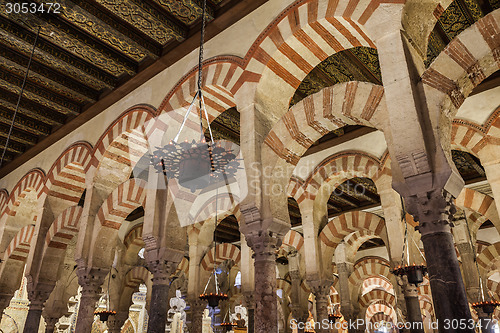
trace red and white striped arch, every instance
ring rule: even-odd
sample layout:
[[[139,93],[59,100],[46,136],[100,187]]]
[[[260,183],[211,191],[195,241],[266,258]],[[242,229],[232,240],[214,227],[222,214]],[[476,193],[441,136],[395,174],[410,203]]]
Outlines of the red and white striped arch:
[[[477,231],[478,231],[482,224],[486,222],[488,219],[487,217],[468,209],[463,209],[466,214],[467,218],[467,222],[469,223],[469,227],[471,231],[471,233],[474,239],[476,238]],[[476,252],[480,253],[480,250]]]
[[[284,236],[281,247],[283,248],[285,247],[289,247],[293,248],[299,252],[302,248],[304,244],[304,239],[302,235],[298,232],[293,230],[289,230],[285,236]]]
[[[458,207],[462,208],[466,208],[484,216],[490,220],[495,226],[497,230],[500,230],[500,220],[497,209],[495,204],[495,200],[490,196],[469,188],[463,188],[459,196],[456,198],[455,203]]]
[[[348,212],[334,218],[324,227],[319,236],[324,248],[336,248],[339,243],[348,235],[359,230],[365,230],[370,231],[375,235],[379,237],[385,238],[385,222],[383,218],[371,213],[360,211],[356,211],[354,212]]]
[[[86,142],[77,142],[66,149],[58,158],[49,170],[47,174],[45,185],[45,192],[48,196],[56,198],[65,202],[68,206],[77,204],[85,188],[85,174],[89,167],[92,155],[92,148],[90,144]]]
[[[299,159],[311,145],[324,135],[347,124],[361,124],[380,129],[385,128],[384,116],[386,112],[385,100],[383,100],[383,88],[370,83],[356,82],[348,82],[325,88],[317,93],[307,97],[292,107],[276,122],[271,130],[267,135],[264,142],[266,147],[272,151],[274,156],[268,163],[273,166],[280,160],[293,165],[297,164]]]
[[[376,235],[371,231],[367,230],[359,230],[355,232],[348,235],[345,239],[345,243],[347,246],[350,258],[354,258],[355,257],[358,250],[360,246],[364,244],[368,240],[376,238],[380,238],[380,236]]]
[[[363,307],[367,307],[376,301],[382,301],[394,307],[396,304],[395,296],[385,290],[381,289],[372,289],[372,290],[364,294],[359,297],[359,302],[362,308]]]
[[[361,294],[364,294],[369,291],[377,287],[383,288],[385,290],[390,293],[394,294],[394,289],[392,284],[389,280],[384,277],[379,276],[377,277],[371,277],[364,280],[362,286],[361,290]]]
[[[328,157],[320,163],[303,183],[300,188],[296,188],[292,191],[294,199],[300,204],[303,200],[307,199],[314,200],[318,194],[323,184],[335,183],[339,185],[344,181],[356,177],[362,177],[373,178],[377,177],[380,166],[380,162],[372,156],[363,152],[355,151],[348,151],[335,154]]]
[[[390,274],[390,268],[389,263],[385,260],[381,258],[366,258],[355,264],[353,271],[349,277],[349,281],[352,286],[359,288],[361,288],[364,280],[373,277],[384,277],[389,279]]]
[[[500,40],[498,36],[500,32],[500,10],[495,10],[478,21],[473,25],[465,30],[452,40],[424,73],[422,77],[424,88],[429,96],[433,95],[433,100],[437,101],[434,107],[440,108],[434,111],[453,116],[474,88],[490,75],[498,70],[500,66]]]
[[[376,326],[376,325],[383,322],[384,323],[391,323],[395,324],[392,319],[391,316],[383,312],[377,312],[370,318],[370,322],[372,326],[367,329],[368,332],[376,332],[375,328],[379,326]]]
[[[101,225],[114,229],[119,229],[125,218],[134,210],[140,206],[144,206],[146,195],[146,190],[147,182],[141,179],[132,178],[118,186],[108,197],[104,202],[97,215],[97,218]]]
[[[56,219],[52,224],[47,233],[45,241],[46,247],[58,249],[65,250],[68,244],[72,241],[73,237],[77,235],[79,230],[79,224],[81,215],[83,211],[83,208],[79,206],[72,206],[63,211]]]
[[[0,216],[6,207],[9,199],[9,194],[7,190],[5,189],[1,189],[0,192]]]
[[[137,105],[127,110],[114,121],[96,143],[93,154],[91,164],[96,169],[103,158],[105,153],[113,142],[125,133],[129,133],[135,130],[142,130],[142,127],[149,121],[153,119],[155,113],[155,109],[148,105]],[[128,156],[129,152],[126,147],[116,147],[117,151],[111,152],[108,157],[112,158],[122,156]],[[130,160],[119,160],[123,164],[130,165]],[[141,137],[139,143],[142,147],[143,142]],[[135,152],[131,152],[132,157]]]
[[[426,311],[433,319],[434,317],[434,313],[432,301],[430,298],[423,296],[419,296],[419,301],[420,307],[423,311],[424,312],[423,315]]]
[[[480,253],[477,257],[477,261],[478,265],[488,273],[492,270],[500,258],[500,241],[489,246]]]
[[[7,201],[6,206],[2,212],[2,218],[6,218],[6,215],[11,216],[15,216],[17,207],[20,205],[18,200],[24,196],[23,192],[28,191],[35,191],[38,198],[42,195],[43,191],[43,186],[45,179],[45,173],[40,169],[31,169],[27,174],[23,176],[15,186],[12,191]]]
[[[234,265],[238,266],[241,259],[240,249],[236,246],[232,244],[224,243],[216,245],[216,248],[213,247],[206,253],[201,262],[201,266],[203,267],[205,271],[209,271],[213,270],[214,266],[218,266],[223,262],[227,260],[232,260]]]
[[[248,75],[243,75],[245,71],[238,62],[238,59],[231,57],[228,57],[206,62],[203,67],[202,87],[209,120],[212,121],[229,108],[235,107],[236,103],[233,95],[240,87],[245,77],[249,78]],[[158,113],[171,112],[179,112],[180,118],[176,116],[171,116],[181,124],[184,109],[190,105],[194,96],[198,89],[197,85],[198,77],[197,70],[192,70],[169,92],[158,110]],[[194,123],[190,124],[188,119],[187,126],[200,126]]]
[[[370,322],[373,316],[378,313],[382,313],[386,315],[390,318],[392,323],[395,324],[397,323],[397,316],[395,311],[392,307],[385,304],[378,303],[374,303],[369,306],[368,307],[365,314],[365,318],[366,322]],[[383,319],[386,320],[388,319]]]
[[[127,234],[124,238],[124,245],[125,245],[127,249],[132,245],[134,245],[141,248],[144,247],[144,242],[142,238],[143,230],[143,223],[140,223],[132,228]]]
[[[4,255],[4,261],[11,260],[15,260],[25,262],[28,256],[31,244],[35,232],[35,228],[33,225],[29,225],[20,229],[20,230],[10,243]],[[9,272],[4,272],[5,274]]]
[[[339,1],[322,1],[314,0],[297,2],[286,9],[266,30],[267,34],[258,45],[254,45],[255,52],[249,66],[253,71],[262,74],[257,90],[257,95],[261,95],[272,102],[270,106],[272,110],[286,109],[289,101],[301,82],[312,69],[328,57],[341,51],[358,46],[362,46],[375,48],[375,44],[369,37],[363,26],[369,19],[381,1],[363,0],[345,2]]]
[[[204,222],[214,217],[217,212],[218,219],[217,223],[219,223],[221,220],[230,215],[234,215],[239,223],[241,219],[241,213],[238,202],[239,200],[236,196],[230,193],[224,193],[216,196],[210,197],[210,200],[200,203],[194,203],[192,207],[199,207],[195,214],[189,215],[190,223],[188,224],[193,224],[201,222],[201,225],[198,225],[198,230],[202,226]]]
[[[463,120],[455,119],[452,124],[451,137],[451,148],[460,150],[468,152],[478,157],[479,152],[489,143],[488,136],[481,130],[480,126]]]

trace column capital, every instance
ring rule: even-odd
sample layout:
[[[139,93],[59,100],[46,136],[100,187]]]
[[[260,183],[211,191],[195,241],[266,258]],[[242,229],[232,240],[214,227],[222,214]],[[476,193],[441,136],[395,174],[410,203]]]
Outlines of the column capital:
[[[453,195],[442,189],[438,189],[433,191],[405,197],[407,211],[413,216],[415,221],[419,222],[419,226],[415,228],[423,235],[439,232],[450,232],[451,228],[450,222],[453,215],[456,211],[456,209],[453,203]]]
[[[246,236],[247,243],[254,252],[253,257],[257,260],[261,260],[267,258],[273,258],[276,256],[276,252],[279,248],[281,246],[282,238],[280,235],[265,230],[261,230],[257,232],[251,232],[248,234]]]
[[[328,297],[330,293],[330,288],[333,284],[333,280],[323,279],[316,279],[312,280],[308,279],[307,282],[310,287],[312,292],[315,296],[317,301],[320,300],[327,300]]]
[[[168,285],[170,282],[170,277],[175,271],[179,263],[182,259],[184,255],[183,251],[172,249],[163,248],[157,249],[146,250],[144,255],[146,260],[149,271],[153,274],[153,284],[161,284]]]
[[[98,297],[100,293],[100,289],[109,271],[104,269],[98,268],[90,268],[83,266],[78,266],[76,273],[78,280],[79,285],[82,287],[82,294],[90,295]]]
[[[30,310],[43,310],[43,304],[46,302],[55,286],[55,284],[38,283],[35,287],[28,287],[28,298],[30,302],[29,306]]]
[[[254,293],[255,292],[243,292],[244,301],[245,305],[248,309],[253,309],[255,308]]]
[[[46,324],[46,332],[54,332],[55,330],[55,326],[59,320],[59,317],[45,316],[44,315],[44,319]]]
[[[125,323],[128,318],[128,312],[122,311],[121,311],[114,315],[110,316],[106,324],[108,328],[110,333],[121,332],[121,328]]]
[[[189,298],[188,299],[188,303],[190,307],[190,310],[193,312],[203,311],[207,306],[207,302],[204,300],[199,299],[201,298],[195,297],[191,297]]]

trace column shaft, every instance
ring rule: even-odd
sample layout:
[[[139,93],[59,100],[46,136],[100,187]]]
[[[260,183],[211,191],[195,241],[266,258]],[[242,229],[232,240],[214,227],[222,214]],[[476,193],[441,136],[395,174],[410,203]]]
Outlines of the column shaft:
[[[206,302],[196,298],[192,298],[189,302],[191,315],[191,326],[189,332],[192,333],[202,333],[203,317],[203,313],[207,305]]]
[[[59,319],[60,318],[52,317],[44,317],[46,325],[45,329],[45,333],[52,333],[55,331],[55,327]]]
[[[407,321],[411,323],[410,333],[424,333],[424,329],[422,319],[418,295],[405,295],[405,299],[407,312]]]
[[[166,324],[167,316],[168,299],[169,285],[163,284],[157,284],[153,283],[152,289],[151,302],[148,325],[148,333],[164,333]]]
[[[94,321],[94,313],[97,301],[99,300],[100,296],[95,289],[82,288],[82,290],[78,312],[76,324],[75,333],[91,333],[92,325]]]
[[[424,234],[422,240],[426,255],[430,282],[436,316],[439,321],[439,333],[452,333],[455,331],[451,328],[445,329],[446,322],[455,320],[459,322],[464,320],[468,322],[472,318],[470,312],[465,290],[454,246],[453,238],[450,232],[439,232]],[[464,329],[463,332],[475,332],[471,329]]]
[[[254,297],[256,306],[254,314],[255,322],[255,327],[254,328],[256,333],[273,332],[277,332],[277,322],[278,318],[277,313],[276,276],[276,270],[275,255],[270,253],[271,254],[256,255],[254,264],[255,270],[255,295]]]
[[[23,332],[25,333],[29,333],[38,332],[39,327],[40,325],[40,321],[42,313],[42,308],[38,306],[31,307],[30,305],[25,323],[24,329]]]

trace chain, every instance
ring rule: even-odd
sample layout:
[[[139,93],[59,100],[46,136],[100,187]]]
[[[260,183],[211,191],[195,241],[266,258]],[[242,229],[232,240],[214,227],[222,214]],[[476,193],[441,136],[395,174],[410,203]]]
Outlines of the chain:
[[[204,41],[205,35],[206,15],[206,0],[203,0],[202,21],[201,31],[200,46],[199,55],[198,76],[198,89],[201,90],[202,82],[202,67],[204,52]]]

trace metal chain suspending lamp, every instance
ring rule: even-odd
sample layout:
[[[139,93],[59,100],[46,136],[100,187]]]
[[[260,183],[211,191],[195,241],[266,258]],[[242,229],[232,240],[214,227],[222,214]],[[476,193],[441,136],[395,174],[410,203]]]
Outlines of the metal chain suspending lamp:
[[[157,147],[151,157],[151,163],[155,168],[158,173],[163,173],[166,177],[170,179],[174,178],[178,180],[180,186],[187,188],[194,192],[199,189],[203,189],[209,185],[215,183],[225,180],[230,177],[234,177],[239,167],[239,162],[233,150],[222,146],[221,144],[214,141],[213,135],[204,100],[202,85],[202,78],[205,28],[206,22],[206,0],[203,3],[201,35],[199,54],[197,90],[192,101],[185,114],[180,127],[174,139],[168,144],[162,147]],[[179,137],[190,114],[198,101],[199,105],[199,118],[201,135],[199,141],[193,139],[178,143]],[[209,142],[205,139],[203,127],[203,116],[207,123],[208,133],[210,138]]]
[[[393,274],[399,276],[406,276],[410,284],[412,284],[416,287],[423,282],[423,278],[427,273],[427,268],[424,264],[418,265],[414,263],[410,265],[410,259],[408,239],[408,226],[406,218],[406,212],[404,203],[401,197],[402,213],[405,226],[405,231],[402,256],[401,265],[396,268],[392,271]],[[423,261],[425,261],[425,257],[416,243],[414,239],[410,236],[417,249],[422,257]],[[407,257],[406,260],[406,265],[405,262],[405,252]]]

